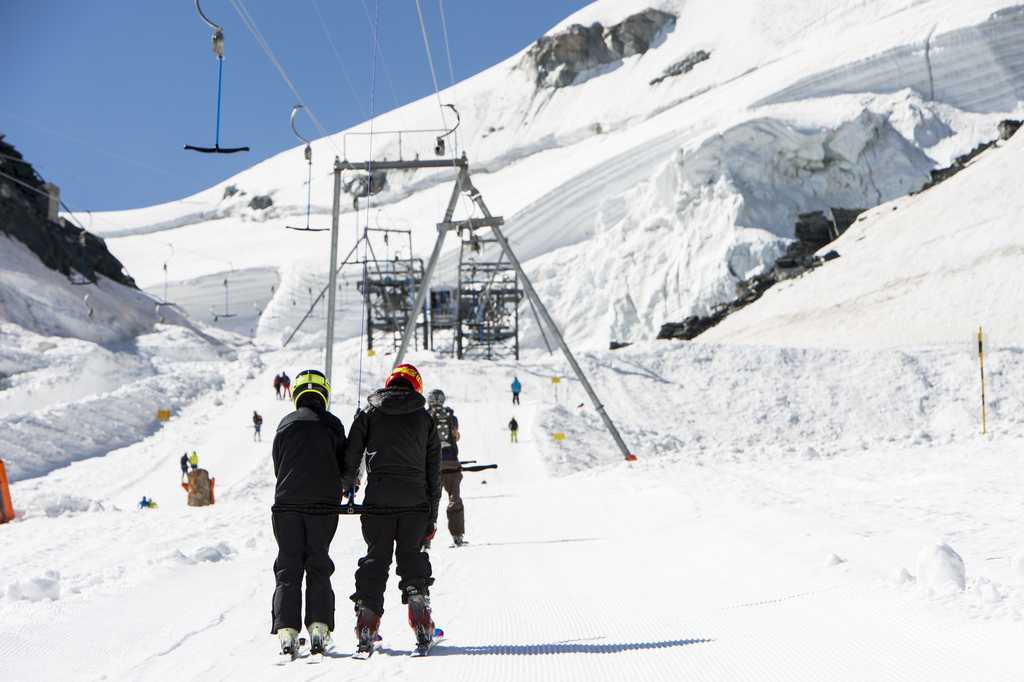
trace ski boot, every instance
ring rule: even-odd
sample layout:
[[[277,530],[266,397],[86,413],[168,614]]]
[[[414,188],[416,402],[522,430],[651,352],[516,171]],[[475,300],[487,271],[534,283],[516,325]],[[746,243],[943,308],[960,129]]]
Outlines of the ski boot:
[[[465,540],[463,534],[457,534],[453,536],[453,547],[460,547],[464,546],[468,544]]]
[[[357,601],[356,606],[357,619],[355,630],[358,640],[358,647],[357,652],[367,654],[371,653],[379,640],[378,632],[380,625],[380,617],[369,608],[364,605],[362,601]]]
[[[324,654],[331,645],[331,634],[326,624],[319,622],[315,622],[306,627],[310,636],[310,655]]]
[[[284,656],[289,656],[292,661],[299,655],[299,646],[298,631],[292,628],[279,628],[278,633],[279,641],[281,648],[281,654]]]
[[[415,631],[418,646],[424,647],[430,645],[436,634],[436,629],[431,616],[431,610],[429,602],[429,596],[422,594],[416,587],[407,587],[406,593],[408,608],[408,619],[410,627]]]

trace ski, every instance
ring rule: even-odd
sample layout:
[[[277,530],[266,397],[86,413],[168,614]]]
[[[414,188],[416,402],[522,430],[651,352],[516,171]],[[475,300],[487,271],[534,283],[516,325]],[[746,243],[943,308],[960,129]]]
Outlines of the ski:
[[[377,635],[376,640],[369,647],[365,649],[362,646],[350,657],[358,660],[366,660],[376,652],[381,649],[381,637]]]
[[[417,644],[410,657],[423,657],[428,655],[435,645],[443,639],[445,633],[439,628],[435,628],[435,632],[434,636],[428,644]]]
[[[294,652],[290,654],[282,652],[279,653],[275,665],[282,666],[286,665],[300,658],[307,656],[309,651],[309,647],[306,642],[305,638],[299,638],[299,645]]]
[[[330,642],[318,652],[311,652],[307,663],[312,664],[317,664],[323,661],[328,655],[328,654],[334,650],[334,646],[333,642]]]

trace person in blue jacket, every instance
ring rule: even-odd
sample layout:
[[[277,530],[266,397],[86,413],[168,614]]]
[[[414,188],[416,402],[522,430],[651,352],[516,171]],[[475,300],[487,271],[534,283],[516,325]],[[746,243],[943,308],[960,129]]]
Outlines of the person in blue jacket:
[[[521,390],[521,385],[517,377],[514,377],[514,381],[513,381],[511,386],[512,390],[512,400],[513,404],[519,404],[519,394]]]

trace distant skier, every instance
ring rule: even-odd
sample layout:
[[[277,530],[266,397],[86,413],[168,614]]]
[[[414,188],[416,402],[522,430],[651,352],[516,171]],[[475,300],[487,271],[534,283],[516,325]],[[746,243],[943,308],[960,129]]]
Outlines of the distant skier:
[[[429,647],[434,641],[436,633],[429,603],[429,587],[434,583],[429,557],[421,548],[436,532],[436,520],[441,493],[440,476],[440,442],[433,421],[425,410],[420,373],[412,365],[404,364],[394,368],[384,386],[367,397],[368,408],[357,413],[352,425],[344,460],[342,484],[347,491],[354,485],[365,452],[367,481],[364,506],[397,510],[424,506],[428,512],[412,512],[386,516],[360,515],[363,536],[367,544],[367,553],[358,563],[353,596],[357,615],[356,626],[359,652],[367,655],[374,650],[380,618],[384,611],[384,596],[392,555],[396,558],[403,604],[408,604],[408,622],[416,633],[418,649]]]
[[[152,499],[148,500],[148,508],[153,509],[157,509],[158,507],[157,503],[153,500]]]
[[[262,417],[254,410],[252,419],[254,426],[254,441],[261,441],[261,428],[263,421]]]
[[[180,462],[182,473],[183,478],[187,476],[188,469],[189,465],[189,457],[187,452],[181,456]]]
[[[460,484],[463,478],[458,457],[458,442],[460,438],[458,418],[450,407],[444,405],[446,396],[440,389],[433,389],[428,395],[427,400],[430,413],[436,428],[441,445],[441,485],[450,498],[446,511],[448,531],[452,535],[454,546],[459,547],[464,546],[465,522],[464,505],[460,495]],[[429,539],[424,546],[425,550],[431,548]]]
[[[329,547],[338,526],[338,515],[331,513],[323,516],[323,508],[340,506],[343,493],[341,467],[346,445],[345,429],[339,419],[327,410],[330,402],[330,387],[321,371],[305,370],[296,377],[295,411],[282,418],[273,441],[272,456],[276,480],[275,503],[272,509],[272,523],[279,550],[274,566],[276,582],[272,605],[272,634],[278,635],[282,653],[294,657],[298,654],[298,633],[304,624],[309,634],[312,654],[322,653],[330,646],[330,634],[334,627],[335,597],[331,584],[334,565],[329,556]],[[302,619],[302,589],[303,575],[306,582],[306,616]]]
[[[511,435],[511,442],[518,442],[517,439],[518,424],[514,415],[508,425]]]
[[[140,509],[144,509],[149,508],[150,503],[149,502],[145,496],[143,496],[141,502],[140,500],[139,507]]]
[[[519,396],[521,389],[521,385],[517,377],[514,377],[514,380],[511,385],[512,391],[512,400],[513,404],[519,404]]]
[[[291,381],[286,373],[282,372],[281,377],[281,383],[283,394],[285,399],[291,399]]]
[[[196,452],[194,451],[188,460],[192,471],[195,471],[198,467],[198,457]]]
[[[278,400],[282,399],[281,389],[282,385],[281,375],[279,374],[275,376],[273,383],[276,395],[276,397]]]

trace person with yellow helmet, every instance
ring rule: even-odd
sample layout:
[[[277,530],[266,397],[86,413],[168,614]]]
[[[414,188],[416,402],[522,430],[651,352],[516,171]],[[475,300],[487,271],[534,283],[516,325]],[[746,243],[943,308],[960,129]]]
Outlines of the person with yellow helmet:
[[[339,519],[334,511],[340,505],[343,494],[341,472],[346,443],[345,429],[339,419],[327,410],[330,403],[330,387],[323,373],[316,370],[305,370],[296,377],[293,389],[295,411],[284,417],[277,428],[272,449],[276,485],[272,524],[279,551],[274,567],[276,582],[272,606],[272,635],[277,633],[283,654],[296,658],[299,649],[298,634],[304,623],[310,637],[310,653],[323,653],[330,647],[330,634],[334,627],[335,598],[331,583],[334,566],[328,553]],[[302,582],[304,574],[306,582],[306,615],[302,619]]]
[[[363,508],[384,508],[392,513],[385,516],[362,514],[361,525],[368,552],[359,562],[355,577],[356,630],[359,651],[369,655],[376,645],[377,633],[384,610],[384,595],[393,553],[396,559],[403,604],[408,604],[410,626],[416,631],[417,648],[426,649],[434,643],[436,634],[429,603],[429,587],[434,582],[428,554],[422,549],[425,539],[433,538],[441,493],[441,444],[432,418],[425,408],[422,377],[413,365],[403,364],[393,369],[383,388],[376,391],[367,398],[368,407],[358,412],[352,424],[342,471],[342,484],[347,489],[352,489],[365,454],[367,476]],[[412,508],[430,509],[427,514]]]

